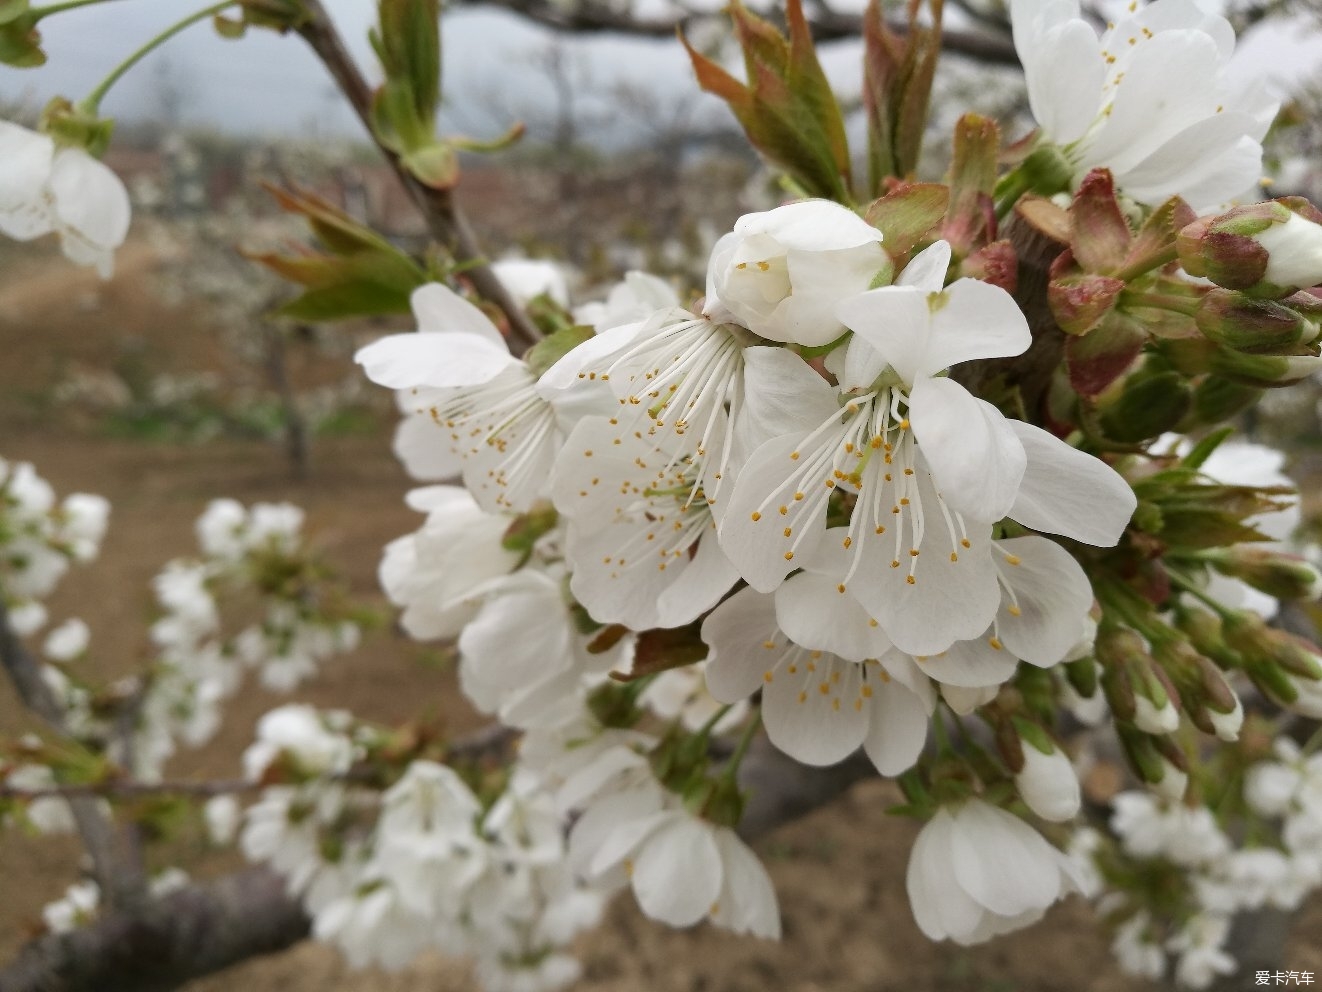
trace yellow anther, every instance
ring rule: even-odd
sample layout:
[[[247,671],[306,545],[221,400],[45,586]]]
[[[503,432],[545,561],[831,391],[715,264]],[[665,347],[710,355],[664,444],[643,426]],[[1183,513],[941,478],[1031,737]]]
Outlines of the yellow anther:
[[[785,527],[783,531],[783,536],[787,538],[792,535],[792,527]]]
[[[787,515],[788,507],[784,505],[779,507],[779,513],[783,516]]]
[[[961,546],[967,549],[971,547],[971,542],[966,538],[961,540]]]
[[[895,568],[900,568],[900,562],[897,558],[890,563],[890,567]]]
[[[829,682],[822,681],[819,686],[819,692],[824,695],[829,694],[830,690],[830,686]]]
[[[793,559],[794,555],[794,551],[787,551],[784,555],[785,560],[789,561]]]
[[[957,553],[952,551],[950,555],[950,562],[958,562],[958,557]]]
[[[1008,555],[1006,558],[1007,563],[1013,566],[1021,565],[1021,560],[1018,556],[1012,555]]]
[[[791,460],[797,460],[800,456],[800,452],[794,451],[789,456]]]
[[[793,499],[796,501],[803,501],[805,493],[799,491],[794,494]]]
[[[842,544],[843,548],[847,550],[851,547],[852,543],[852,538],[847,536],[843,539]]]
[[[759,261],[756,263],[759,270],[765,272],[769,270],[771,266],[769,262],[765,261]]]
[[[773,675],[772,671],[768,670],[764,672],[764,682],[769,683],[773,682]]]
[[[846,591],[846,586],[843,582],[837,585],[837,589],[838,593],[844,594]]]
[[[761,514],[757,511],[753,511],[751,514],[751,519],[754,523],[761,519]]]
[[[905,578],[908,585],[916,585],[916,578],[912,575],[910,575]]]
[[[1018,617],[1022,615],[1022,611],[1020,607],[1014,604],[1010,604],[1007,609],[1011,616]]]
[[[911,557],[917,557],[920,553],[918,549],[910,549],[909,553]]]
[[[882,525],[877,525],[875,528],[875,533],[878,535],[885,534],[886,528]]]
[[[995,650],[1002,650],[1003,646],[1001,641],[995,637],[991,637],[988,641],[989,645]]]
[[[772,640],[765,640],[762,645],[764,649],[770,650],[775,648],[775,642]]]

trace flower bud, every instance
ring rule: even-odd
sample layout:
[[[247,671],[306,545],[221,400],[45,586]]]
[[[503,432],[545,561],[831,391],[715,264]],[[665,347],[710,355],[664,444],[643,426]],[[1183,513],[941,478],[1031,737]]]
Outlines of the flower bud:
[[[1021,798],[1036,815],[1051,822],[1062,822],[1072,819],[1078,814],[1081,804],[1081,791],[1077,776],[1069,759],[1039,726],[1031,725],[1036,732],[1022,737],[1023,767],[1015,776],[1015,784]],[[1028,721],[1014,720],[1017,730]]]
[[[706,313],[715,316],[719,305],[743,325],[762,337],[814,347],[827,344],[846,331],[835,315],[835,305],[843,298],[868,290],[877,276],[892,265],[881,245],[882,234],[845,206],[826,200],[811,199],[740,217],[731,233],[724,235],[714,247],[709,264]]]
[[[1096,656],[1101,665],[1101,684],[1111,709],[1120,721],[1133,721],[1136,711],[1135,690],[1129,673],[1130,659],[1145,653],[1146,645],[1142,638],[1134,632],[1125,628],[1114,628],[1100,631],[1096,641]]]
[[[1226,348],[1252,354],[1276,354],[1294,349],[1305,337],[1315,334],[1312,324],[1296,311],[1273,301],[1256,299],[1226,289],[1213,289],[1204,296],[1195,314],[1195,322],[1205,337]]]
[[[1226,619],[1224,626],[1227,641],[1245,655],[1245,670],[1258,688],[1281,705],[1301,714],[1322,720],[1322,659],[1316,646],[1304,639],[1281,630],[1270,628],[1256,615],[1241,610]]]
[[[1176,243],[1181,264],[1190,275],[1204,276],[1223,288],[1248,292],[1257,297],[1280,297],[1322,282],[1322,215],[1304,198],[1293,197],[1240,206],[1218,216],[1198,219],[1181,230]]]
[[[1264,281],[1278,286],[1299,287],[1311,287],[1322,283],[1322,222],[1322,216],[1313,205],[1300,198],[1289,198],[1282,202],[1292,209],[1283,223],[1274,223],[1256,235],[1255,240],[1269,255],[1264,276]]]
[[[1181,752],[1168,738],[1150,735],[1121,725],[1116,728],[1123,749],[1131,767],[1139,779],[1150,786],[1162,796],[1177,801],[1182,798],[1187,787],[1187,761]]]
[[[1218,348],[1208,354],[1206,371],[1221,375],[1243,384],[1263,388],[1271,388],[1292,385],[1322,370],[1322,359],[1310,353],[1287,355],[1256,355],[1224,348]]]
[[[1236,740],[1243,720],[1242,705],[1218,667],[1188,642],[1181,639],[1173,639],[1155,648],[1155,658],[1177,687],[1182,707],[1196,727],[1203,732],[1225,740]]]
[[[1099,404],[1100,424],[1107,437],[1120,442],[1137,442],[1154,437],[1173,429],[1186,414],[1192,402],[1191,390],[1184,376],[1173,370],[1127,379],[1117,393],[1109,392]]]
[[[1278,599],[1312,601],[1322,595],[1322,574],[1302,557],[1264,548],[1236,545],[1215,552],[1207,559],[1221,573],[1240,580],[1260,591]]]

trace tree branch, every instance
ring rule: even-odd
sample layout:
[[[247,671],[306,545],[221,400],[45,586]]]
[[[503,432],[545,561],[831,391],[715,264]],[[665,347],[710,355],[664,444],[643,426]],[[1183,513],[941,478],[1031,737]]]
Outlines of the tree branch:
[[[215,972],[249,958],[282,950],[307,937],[311,925],[299,902],[287,896],[283,879],[264,869],[254,868],[232,874],[207,885],[190,885],[129,912],[110,912],[92,925],[67,933],[47,936],[29,944],[0,975],[0,992],[165,992],[190,979]]]
[[[400,157],[377,140],[371,120],[373,93],[343,44],[320,0],[303,0],[309,18],[297,31],[323,63],[375,143],[402,183],[423,217],[433,238],[447,247],[455,260],[466,265],[464,272],[478,293],[501,309],[508,320],[511,344],[529,347],[540,339],[540,333],[487,263],[479,241],[453,190],[436,189],[419,182],[404,166]]]
[[[146,898],[146,879],[117,839],[115,826],[96,797],[76,796],[68,799],[71,813],[86,850],[91,858],[95,875],[108,903],[115,907],[133,908]],[[7,607],[0,595],[0,664],[14,685],[23,704],[63,736],[68,736],[64,708],[42,676],[40,663],[29,653],[10,625]]]
[[[257,956],[284,950],[309,936],[311,923],[298,900],[289,896],[280,877],[264,868],[250,868],[208,884],[193,884],[131,912],[110,912],[89,926],[70,933],[48,935],[30,943],[0,975],[0,992],[156,992]],[[856,782],[876,772],[862,754],[827,769],[802,767],[760,737],[740,767],[739,783],[752,793],[739,833],[747,838],[757,837],[834,800]],[[510,731],[493,726],[457,743],[453,751],[471,756],[487,749],[508,747]]]
[[[639,18],[601,2],[582,2],[564,6],[551,0],[457,0],[456,6],[500,8],[559,32],[582,34],[607,33],[656,38],[673,38],[678,31],[685,31],[698,21],[711,18],[711,13],[689,12],[674,17]],[[1008,35],[991,32],[945,30],[942,39],[943,51],[980,62],[1008,66],[1020,66],[1012,41]],[[841,12],[816,4],[808,16],[815,40],[822,42],[862,38],[862,17],[857,14]],[[889,26],[898,34],[905,34],[908,26],[902,21],[892,21]]]

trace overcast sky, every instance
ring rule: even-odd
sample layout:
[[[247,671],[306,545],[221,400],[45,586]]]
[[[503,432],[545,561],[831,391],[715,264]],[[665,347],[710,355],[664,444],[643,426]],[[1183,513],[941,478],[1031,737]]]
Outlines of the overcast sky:
[[[264,135],[361,133],[351,113],[336,96],[325,72],[298,38],[256,30],[240,41],[221,40],[205,22],[189,29],[143,62],[114,88],[103,104],[105,114],[132,118],[160,116],[162,105],[159,89],[168,76],[181,91],[182,122]],[[56,93],[78,99],[94,86],[128,51],[194,6],[177,0],[123,0],[79,9],[48,19],[42,26],[49,64],[33,71],[0,67],[0,95],[9,100],[23,97],[38,107]],[[535,107],[546,85],[529,65],[530,55],[550,37],[549,33],[504,12],[466,9],[445,15],[444,66],[447,100],[481,108],[459,116],[455,126],[466,129],[496,122],[482,119],[484,109],[505,100],[514,107]],[[677,41],[594,36],[569,41],[575,62],[599,85],[624,78],[674,101],[697,92],[686,57]],[[1317,72],[1322,44],[1316,24],[1285,32],[1259,33],[1244,39],[1239,52],[1244,73],[1265,72],[1282,91]],[[354,56],[370,75],[378,71],[365,36],[377,4],[372,0],[326,0]],[[831,45],[823,57],[835,85],[845,87],[859,77],[857,45]]]

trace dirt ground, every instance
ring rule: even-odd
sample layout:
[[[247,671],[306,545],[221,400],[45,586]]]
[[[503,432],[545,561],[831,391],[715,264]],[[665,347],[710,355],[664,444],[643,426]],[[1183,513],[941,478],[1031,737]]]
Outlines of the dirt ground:
[[[185,371],[223,365],[198,313],[163,305],[150,289],[153,252],[142,244],[121,254],[119,276],[106,286],[59,262],[40,265],[7,252],[0,263],[0,458],[32,461],[61,494],[80,489],[105,494],[114,504],[110,532],[99,561],[70,575],[52,604],[52,618],[79,614],[93,628],[93,665],[106,674],[127,670],[147,656],[148,581],[165,560],[192,550],[192,522],[210,497],[226,494],[244,501],[290,499],[307,509],[309,530],[362,596],[377,596],[375,569],[384,542],[415,527],[418,518],[401,503],[408,481],[389,453],[387,424],[368,435],[317,439],[307,480],[293,481],[275,444],[222,441],[185,445],[108,438],[92,424],[70,429],[44,399],[70,364],[108,368],[125,347],[147,348],[160,366]],[[1029,930],[971,951],[927,942],[912,922],[902,879],[915,825],[884,814],[896,793],[880,780],[858,786],[841,801],[765,838],[757,846],[775,880],[785,921],[785,938],[778,944],[738,938],[705,926],[678,933],[648,922],[625,897],[614,902],[601,929],[580,940],[585,990],[631,992],[887,992],[1138,992],[1149,987],[1120,976],[1086,905],[1074,898]],[[416,649],[382,631],[295,694],[316,705],[345,705],[361,716],[386,722],[405,719],[421,705],[435,708],[458,733],[481,722],[460,700],[452,675],[419,663]],[[189,985],[190,992],[465,992],[477,987],[463,963],[427,958],[403,973],[354,972],[330,949],[311,942]],[[67,840],[24,837],[12,832],[0,839],[0,962],[37,929],[41,907],[76,877],[77,848]],[[173,776],[232,776],[258,716],[278,700],[253,688],[234,701],[223,733],[205,748],[179,756],[169,770]],[[1315,938],[1322,916],[1316,905],[1297,922],[1285,969],[1322,971],[1322,950]],[[175,844],[182,865],[199,877],[227,869],[235,860]],[[25,724],[8,688],[0,688],[0,733],[9,735]]]

